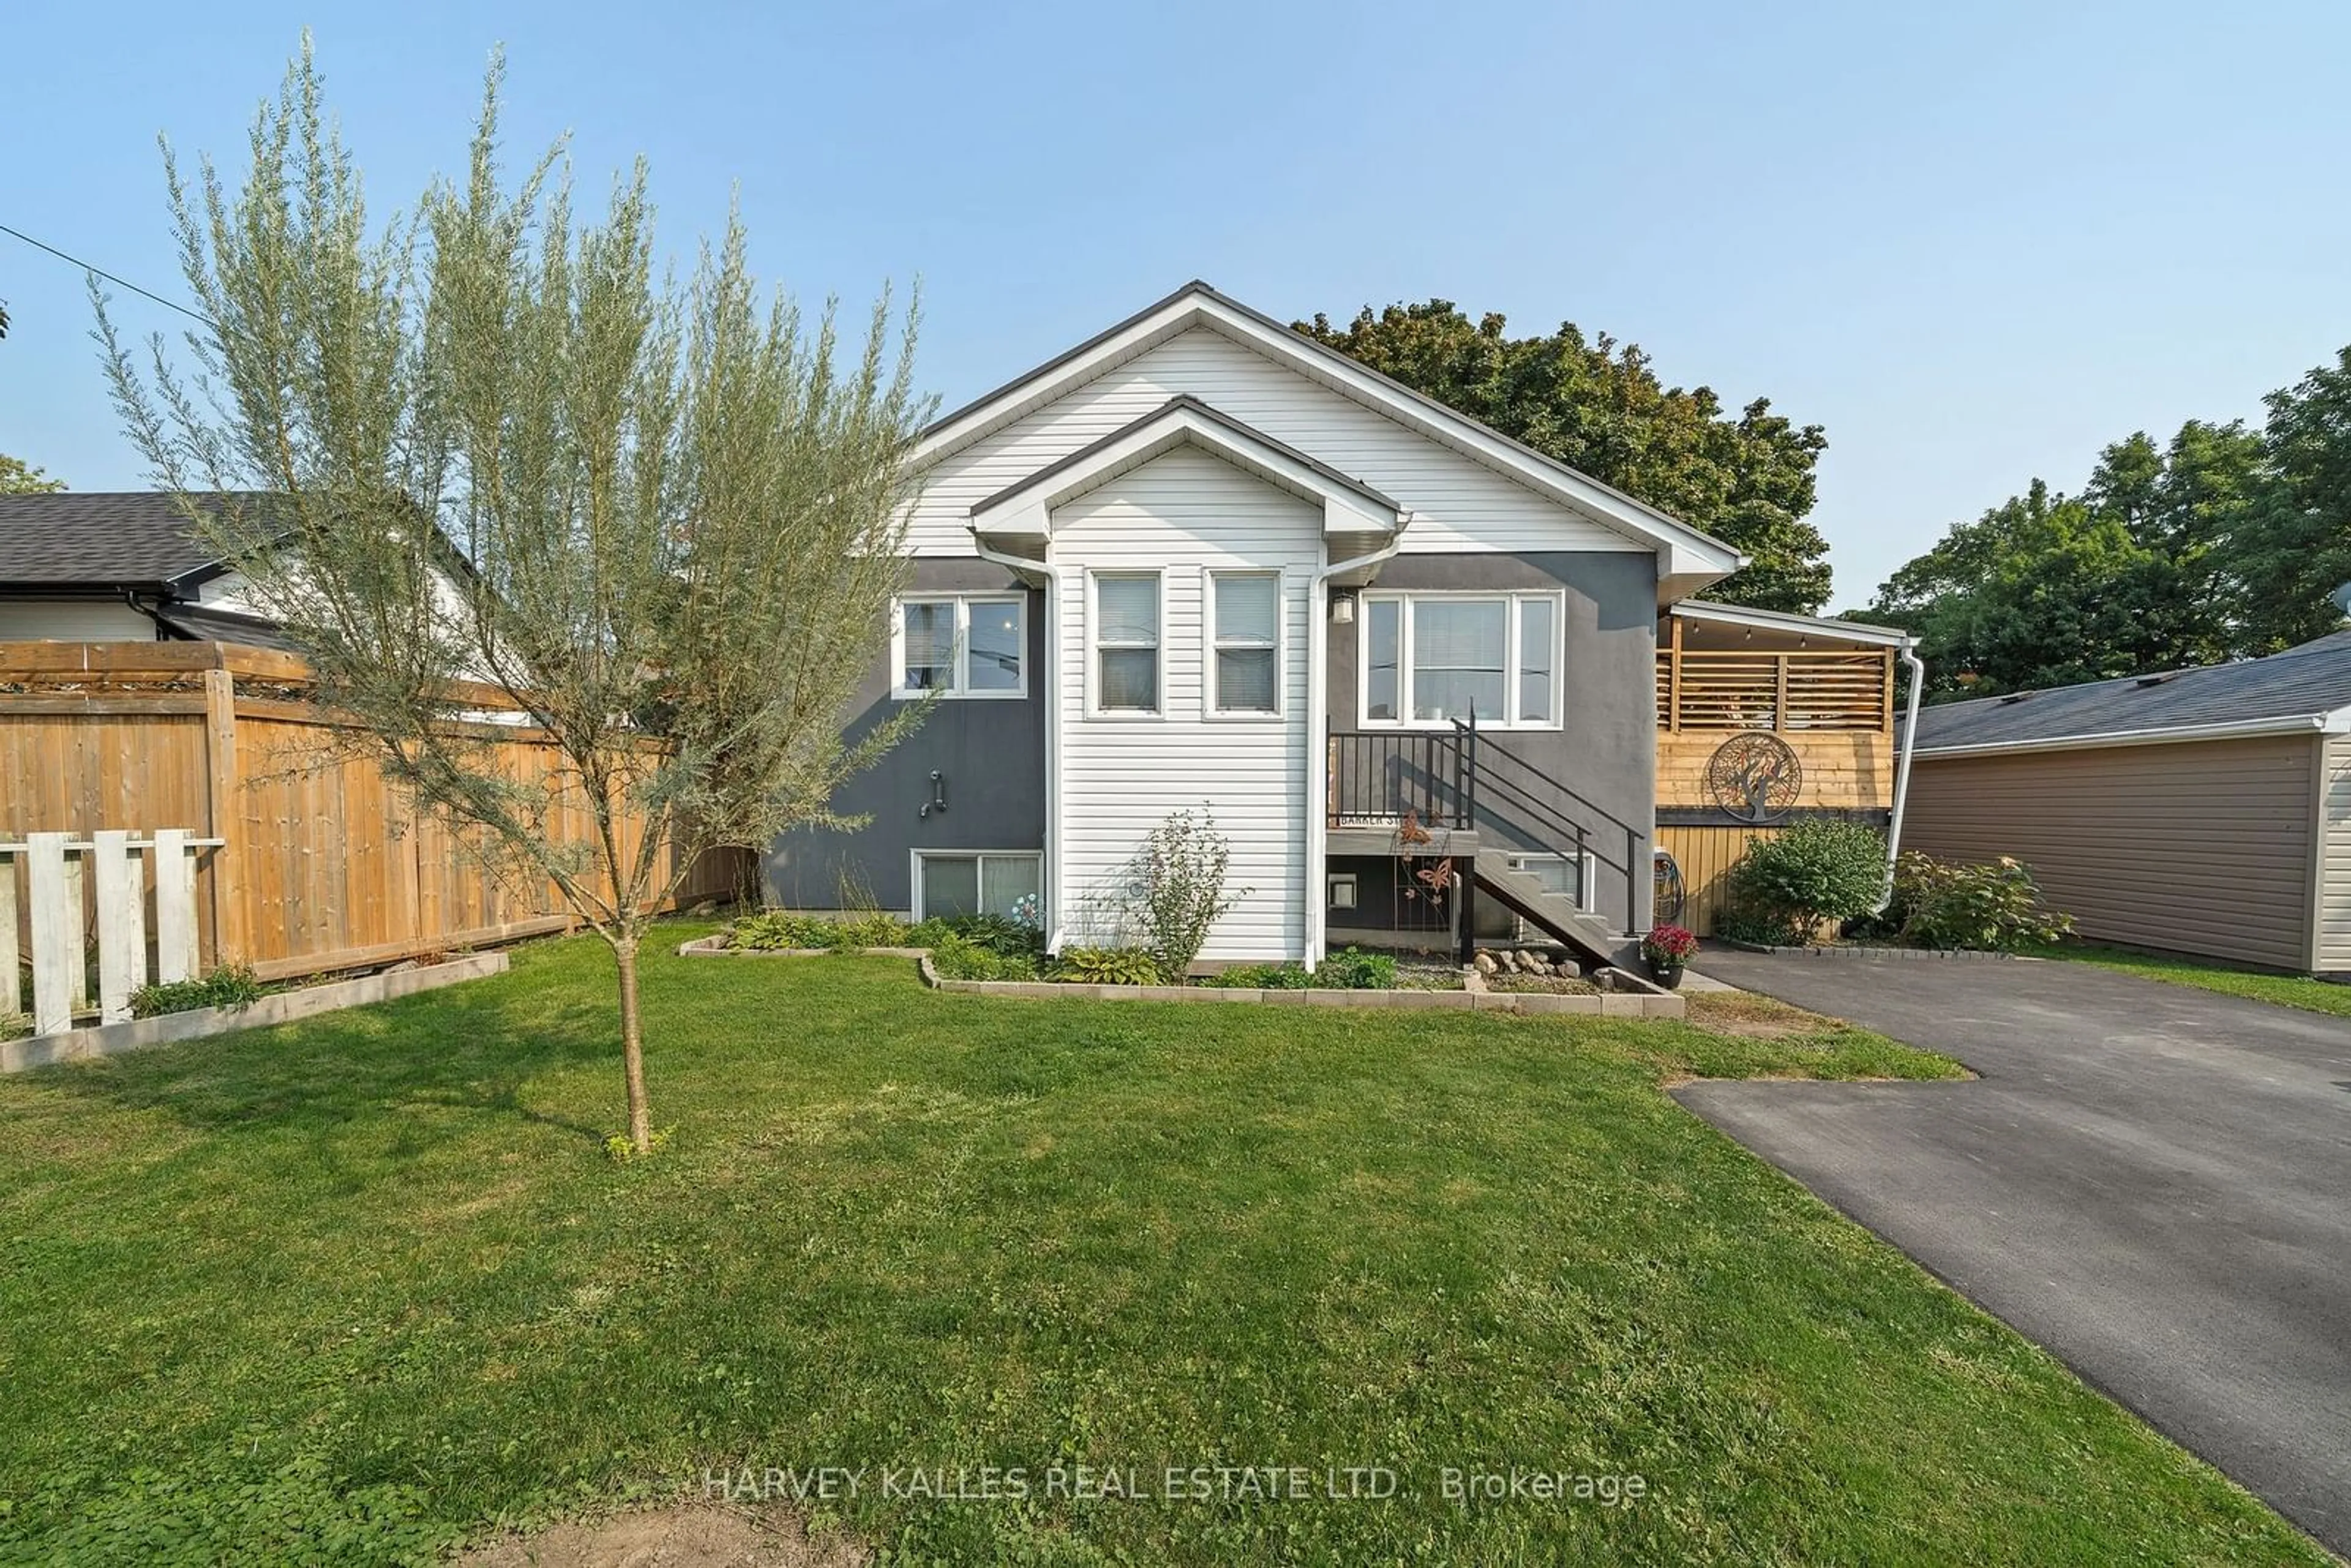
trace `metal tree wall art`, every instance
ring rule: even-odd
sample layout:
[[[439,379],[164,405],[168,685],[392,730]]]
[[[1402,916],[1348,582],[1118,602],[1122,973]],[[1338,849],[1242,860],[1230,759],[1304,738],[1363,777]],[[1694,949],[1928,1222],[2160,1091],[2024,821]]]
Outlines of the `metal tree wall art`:
[[[1802,790],[1802,766],[1794,751],[1776,735],[1754,731],[1737,736],[1720,745],[1708,760],[1705,776],[1707,787],[1716,804],[1727,813],[1745,822],[1762,823],[1775,820],[1794,805]]]

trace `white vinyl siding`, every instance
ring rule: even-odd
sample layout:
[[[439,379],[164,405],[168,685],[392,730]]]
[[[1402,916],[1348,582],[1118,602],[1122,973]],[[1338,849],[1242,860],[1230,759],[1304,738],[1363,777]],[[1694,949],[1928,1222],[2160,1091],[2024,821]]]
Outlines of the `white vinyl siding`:
[[[2327,737],[2320,773],[2318,885],[2315,891],[2316,969],[2326,974],[2351,972],[2351,735]]]
[[[1183,445],[1058,508],[1054,522],[1061,789],[1054,919],[1071,945],[1121,940],[1114,908],[1130,878],[1127,866],[1151,829],[1176,810],[1207,809],[1232,852],[1227,889],[1238,902],[1217,925],[1202,956],[1215,960],[1301,957],[1308,884],[1305,792],[1306,612],[1312,572],[1321,563],[1322,509],[1201,451]],[[1212,572],[1270,573],[1280,584],[1279,716],[1250,723],[1217,722],[1210,714]],[[1088,620],[1101,582],[1113,573],[1158,571],[1162,587],[1160,716],[1155,723],[1094,711],[1088,696],[1097,639]]]
[[[1194,327],[939,461],[925,474],[923,489],[910,513],[906,549],[914,555],[970,557],[974,550],[967,527],[971,506],[1162,405],[1183,392],[1397,499],[1416,514],[1401,544],[1405,554],[1544,550],[1649,551],[1598,521],[1550,499],[1455,449],[1426,436],[1208,327]]]
[[[155,621],[119,601],[0,600],[0,641],[68,641],[71,642],[154,641],[158,633]]]

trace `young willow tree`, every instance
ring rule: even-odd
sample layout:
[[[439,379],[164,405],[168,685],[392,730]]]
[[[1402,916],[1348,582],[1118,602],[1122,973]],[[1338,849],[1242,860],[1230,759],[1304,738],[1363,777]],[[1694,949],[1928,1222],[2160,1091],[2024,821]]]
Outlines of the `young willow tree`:
[[[511,181],[496,162],[499,67],[493,63],[464,185],[435,184],[410,216],[371,228],[356,169],[327,116],[307,41],[278,97],[257,114],[244,188],[230,195],[208,162],[192,185],[164,153],[184,273],[210,324],[174,351],[159,337],[135,362],[96,298],[108,370],[129,430],[163,483],[246,575],[316,675],[317,694],[410,799],[516,888],[554,891],[615,955],[631,1145],[651,1150],[636,960],[649,921],[705,852],[764,846],[787,827],[828,821],[835,787],[897,737],[890,724],[847,746],[841,724],[899,584],[902,464],[925,413],[911,391],[914,311],[895,319],[885,292],[853,361],[841,349],[831,308],[811,326],[754,283],[737,220],[684,287],[656,276],[643,163],[592,221],[575,222],[560,146]],[[561,760],[542,777],[515,768],[514,729],[466,721],[499,706],[517,710]]]

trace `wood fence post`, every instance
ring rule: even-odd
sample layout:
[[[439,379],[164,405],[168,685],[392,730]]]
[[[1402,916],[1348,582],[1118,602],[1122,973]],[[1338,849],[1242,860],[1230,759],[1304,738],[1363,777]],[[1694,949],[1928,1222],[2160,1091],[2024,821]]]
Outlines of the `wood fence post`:
[[[34,997],[34,1028],[37,1034],[58,1033],[71,1026],[76,981],[82,969],[82,925],[78,887],[68,879],[67,835],[57,831],[27,834]]]
[[[247,962],[249,942],[243,891],[238,875],[240,839],[236,808],[238,782],[236,753],[234,676],[228,669],[215,668],[204,671],[204,687],[206,706],[208,836],[225,841],[211,853],[209,876],[214,923],[215,967]]]

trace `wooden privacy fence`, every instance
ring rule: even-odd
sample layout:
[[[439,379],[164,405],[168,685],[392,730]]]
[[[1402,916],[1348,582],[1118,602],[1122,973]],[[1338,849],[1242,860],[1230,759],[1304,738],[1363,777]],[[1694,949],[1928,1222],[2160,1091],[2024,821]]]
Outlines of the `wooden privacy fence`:
[[[292,654],[228,644],[181,643],[0,643],[0,841],[31,842],[33,834],[69,834],[69,858],[95,857],[101,896],[114,868],[98,845],[148,823],[173,823],[208,848],[193,859],[197,967],[247,963],[265,979],[331,972],[561,930],[572,923],[551,887],[519,894],[481,867],[439,822],[409,817],[399,793],[367,753],[335,744],[349,723],[310,703],[308,668]],[[594,822],[558,749],[539,731],[516,724],[484,727],[517,779],[544,780],[557,801],[549,830],[559,840],[586,837]],[[733,896],[749,882],[751,857],[733,852],[705,857],[680,888],[679,901]],[[490,718],[513,705],[494,688],[476,687],[464,698]],[[643,822],[624,819],[622,836],[630,850],[642,841]],[[20,910],[14,952],[28,951]],[[141,871],[152,899],[152,862]]]
[[[20,1004],[20,946],[30,959],[32,1025],[37,1035],[64,1030],[89,1007],[91,969],[96,967],[98,1021],[119,1023],[131,1018],[132,994],[153,978],[169,983],[196,977],[201,960],[197,931],[196,856],[221,842],[172,828],[141,839],[123,831],[100,831],[86,841],[59,832],[37,832],[22,842],[0,842],[0,977],[8,985],[0,1013],[15,1012]],[[96,963],[87,950],[94,923]]]
[[[1669,647],[1657,653],[1656,682],[1659,728],[1671,732],[1691,729],[1893,730],[1893,652],[1810,652],[1687,651]]]

